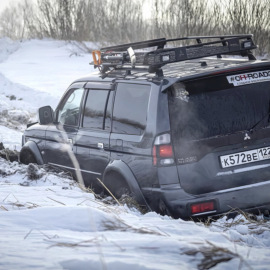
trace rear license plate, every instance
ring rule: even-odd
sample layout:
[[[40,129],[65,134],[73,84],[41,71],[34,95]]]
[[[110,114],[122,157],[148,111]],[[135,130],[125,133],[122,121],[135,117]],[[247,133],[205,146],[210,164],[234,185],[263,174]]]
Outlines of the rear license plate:
[[[220,160],[222,168],[226,168],[240,165],[259,161],[270,159],[270,147],[264,147],[266,148],[261,148],[248,151],[241,152],[233,154],[228,155],[220,156]]]

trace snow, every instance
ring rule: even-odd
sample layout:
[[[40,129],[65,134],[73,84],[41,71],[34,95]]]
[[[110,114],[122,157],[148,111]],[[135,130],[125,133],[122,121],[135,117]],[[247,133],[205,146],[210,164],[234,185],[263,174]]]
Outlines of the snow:
[[[10,80],[42,92],[50,93],[59,100],[65,90],[73,80],[90,73],[94,69],[89,64],[92,59],[91,59],[90,55],[84,54],[77,56],[79,49],[70,44],[62,41],[44,40],[33,40],[29,41],[26,41],[21,44],[20,49],[18,49],[8,57],[8,61],[3,61],[0,65],[0,72]]]
[[[18,152],[21,148],[22,134],[22,132],[12,129],[8,128],[4,126],[0,126],[0,142],[3,142],[5,147],[10,149],[13,150],[18,150]]]
[[[35,167],[37,179],[32,181],[29,172],[34,167],[9,162],[0,158],[0,269],[113,269],[122,270],[179,269],[269,269],[270,257],[270,221],[266,221],[262,218],[256,221],[241,213],[233,219],[221,218],[210,224],[197,223],[175,219],[152,212],[142,214],[137,210],[123,205],[119,206],[112,199],[106,201],[98,199],[91,192],[87,192],[66,175],[43,167]],[[0,42],[0,130],[0,139],[5,147],[20,150],[21,136],[27,122],[31,119],[35,119],[37,108],[44,105],[56,106],[60,96],[74,79],[90,72],[92,68],[87,64],[92,60],[89,54],[69,55],[78,49],[65,42],[49,40],[32,40],[20,42],[14,42],[4,38]]]

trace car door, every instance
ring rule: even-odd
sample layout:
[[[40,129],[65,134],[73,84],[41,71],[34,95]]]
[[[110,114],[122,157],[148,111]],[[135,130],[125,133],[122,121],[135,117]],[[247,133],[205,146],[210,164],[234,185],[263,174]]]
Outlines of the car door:
[[[84,92],[83,84],[82,83],[71,86],[67,91],[56,110],[56,116],[55,123],[49,126],[46,132],[46,144],[44,152],[45,159],[47,163],[70,171],[75,173],[74,162],[74,150],[75,152],[74,143],[75,137],[77,133],[80,121],[81,113],[81,105]]]
[[[78,161],[84,182],[86,185],[95,190],[95,192],[100,192],[100,185],[97,178],[102,179],[102,176],[105,169],[110,160],[109,140],[111,129],[111,116],[113,92],[110,84],[99,84],[89,83],[85,86],[87,87],[85,102],[82,117],[81,125],[76,137],[76,157]]]
[[[148,115],[148,109],[151,91],[151,85],[144,82],[134,84],[127,82],[119,82],[116,87],[113,110],[112,125],[112,132],[110,138],[111,160],[121,160],[126,164],[127,164],[138,181],[141,187],[148,187],[156,180],[150,178],[150,176],[155,177],[152,171],[152,157],[153,127],[155,127],[156,123],[151,121],[150,115]]]

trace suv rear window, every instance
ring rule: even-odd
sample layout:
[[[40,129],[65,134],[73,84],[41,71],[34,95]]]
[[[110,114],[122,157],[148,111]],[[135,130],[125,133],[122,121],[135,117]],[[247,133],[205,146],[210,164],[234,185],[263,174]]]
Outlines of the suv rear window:
[[[175,84],[170,91],[171,95],[169,101],[171,124],[173,133],[179,138],[184,138],[188,140],[195,140],[235,133],[241,131],[249,130],[259,122],[257,128],[266,127],[269,123],[270,101],[270,82],[265,82],[245,85],[236,87],[227,83],[224,77],[219,79],[206,79],[195,82],[183,84]]]

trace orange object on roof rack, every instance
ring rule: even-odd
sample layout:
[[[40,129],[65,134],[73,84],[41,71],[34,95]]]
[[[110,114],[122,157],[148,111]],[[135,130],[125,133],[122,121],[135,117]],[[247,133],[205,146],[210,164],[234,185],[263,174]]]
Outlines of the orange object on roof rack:
[[[92,55],[95,67],[96,66],[97,66],[101,65],[102,61],[101,60],[101,51],[97,50],[93,50],[95,51],[92,51]]]

